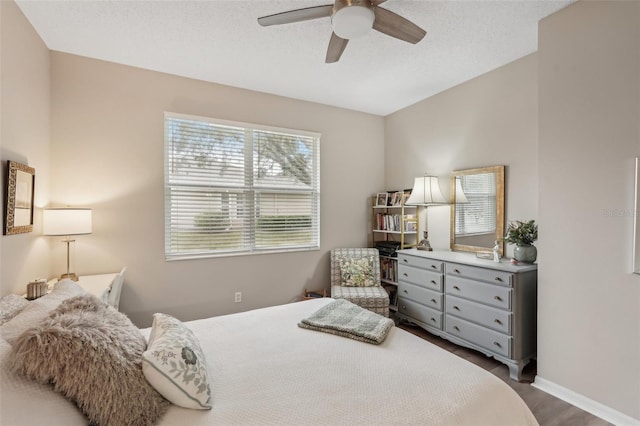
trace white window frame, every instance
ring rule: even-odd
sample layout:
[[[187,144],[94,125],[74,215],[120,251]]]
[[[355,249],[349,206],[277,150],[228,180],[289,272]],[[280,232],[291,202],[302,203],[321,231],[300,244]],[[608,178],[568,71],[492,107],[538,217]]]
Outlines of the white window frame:
[[[165,244],[165,260],[172,260],[269,253],[318,250],[320,246],[320,133],[245,123],[169,112],[164,112],[164,140]],[[208,178],[206,184],[201,181],[196,184],[179,182],[180,178],[172,170],[173,153],[169,127],[170,120],[185,120],[214,125],[244,129],[245,140],[244,179],[242,184],[231,184],[227,181],[220,182],[212,181]],[[196,191],[207,193],[211,197],[222,194],[230,193],[244,202],[242,211],[243,227],[242,247],[201,249],[193,250],[176,249],[175,236],[180,228],[176,219],[180,196],[180,192],[184,193]],[[253,182],[254,168],[253,154],[254,144],[254,134],[264,134],[264,132],[274,133],[288,137],[301,137],[308,141],[312,141],[311,163],[309,168],[310,184],[305,188],[278,186],[259,185]],[[311,217],[310,222],[309,241],[297,241],[294,236],[289,242],[287,235],[294,234],[290,225],[275,224],[287,242],[270,246],[264,243],[256,244],[256,235],[263,231],[257,229],[260,215],[256,200],[265,199],[273,196],[273,202],[277,204],[279,197],[305,201],[303,205]],[[197,170],[209,170],[205,167]],[[181,197],[189,202],[188,197]]]

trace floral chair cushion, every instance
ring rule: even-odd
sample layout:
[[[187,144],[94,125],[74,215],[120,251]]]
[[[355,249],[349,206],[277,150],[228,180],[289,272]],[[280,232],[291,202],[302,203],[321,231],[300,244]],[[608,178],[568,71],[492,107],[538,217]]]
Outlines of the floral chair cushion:
[[[374,268],[374,260],[373,256],[366,256],[368,257],[356,258],[344,258],[340,259],[341,281],[341,285],[352,287],[367,287],[376,286]]]
[[[331,250],[330,254],[331,272],[331,286],[348,286],[345,282],[350,281],[355,283],[350,286],[356,286],[355,282],[366,282],[372,281],[371,286],[380,286],[380,270],[379,253],[377,249],[373,248],[336,248]],[[345,272],[355,278],[346,279],[342,276]],[[371,278],[367,277],[366,280],[363,276],[365,271],[371,273]],[[343,273],[343,265],[347,267]],[[359,259],[365,259],[363,262]]]
[[[142,370],[146,378],[153,387],[167,399],[176,405],[187,408],[198,409],[211,409],[211,392],[208,377],[206,360],[197,337],[181,322],[175,318],[165,314],[155,313],[147,349],[143,354]]]

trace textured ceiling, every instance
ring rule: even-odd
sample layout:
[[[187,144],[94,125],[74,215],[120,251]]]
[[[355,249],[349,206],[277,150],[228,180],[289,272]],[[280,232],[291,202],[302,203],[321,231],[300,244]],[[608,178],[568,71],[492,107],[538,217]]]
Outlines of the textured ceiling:
[[[177,1],[17,0],[18,5],[50,49],[183,76],[381,115],[386,115],[531,53],[537,50],[537,24],[540,19],[570,4],[573,0],[533,0],[465,1],[389,0],[382,5],[419,25],[427,31],[427,36],[416,46],[373,31],[360,39],[351,40],[339,62],[325,65],[324,59],[331,32],[330,18],[262,28],[257,23],[258,17],[298,8],[328,4],[332,0],[187,0]]]

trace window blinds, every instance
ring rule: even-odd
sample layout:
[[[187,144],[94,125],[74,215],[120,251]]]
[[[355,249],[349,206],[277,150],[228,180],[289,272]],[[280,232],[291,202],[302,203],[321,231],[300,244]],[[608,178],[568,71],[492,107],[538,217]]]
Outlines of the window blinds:
[[[266,127],[170,113],[165,113],[165,257],[169,259],[276,251],[315,249],[319,248],[319,145],[320,135],[315,133]]]
[[[482,174],[462,176],[461,181],[462,189],[469,203],[456,204],[455,232],[457,235],[490,234],[496,232],[497,215],[496,208],[496,173],[484,173]]]

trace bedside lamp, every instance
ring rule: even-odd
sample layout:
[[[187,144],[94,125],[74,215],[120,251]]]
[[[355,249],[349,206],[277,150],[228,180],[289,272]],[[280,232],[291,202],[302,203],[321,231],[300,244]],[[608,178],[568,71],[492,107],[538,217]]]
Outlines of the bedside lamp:
[[[70,238],[74,235],[84,235],[92,233],[92,213],[91,209],[85,208],[52,208],[43,210],[43,234],[51,236],[63,236],[67,237],[61,241],[67,244],[67,266],[66,273],[61,275],[60,279],[69,278],[75,281],[79,281],[77,275],[70,271],[70,243],[75,241]]]

